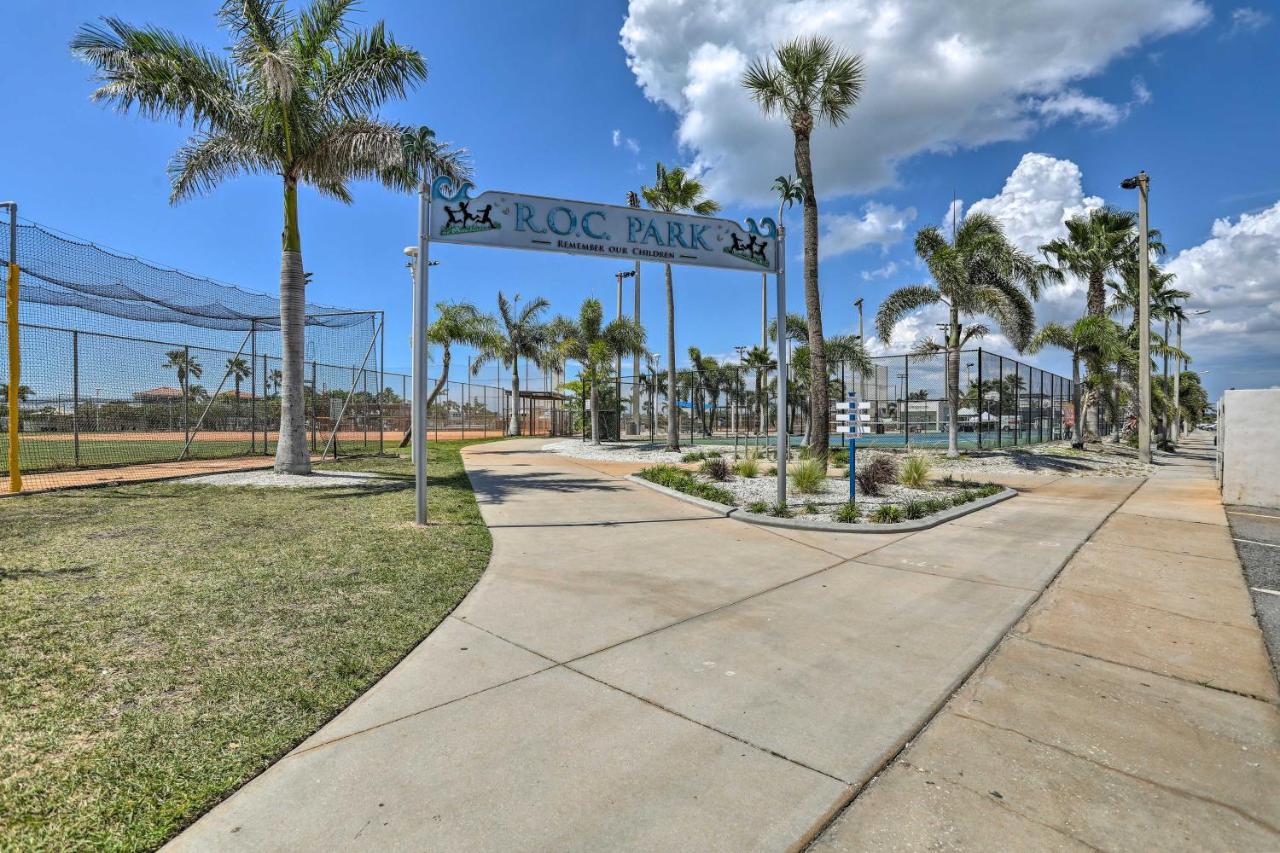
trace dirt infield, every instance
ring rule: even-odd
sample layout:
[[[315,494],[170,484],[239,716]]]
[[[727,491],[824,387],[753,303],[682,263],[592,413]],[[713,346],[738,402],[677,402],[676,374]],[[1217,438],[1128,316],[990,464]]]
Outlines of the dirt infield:
[[[81,432],[79,439],[81,443],[158,441],[165,442],[185,442],[186,436],[181,430],[173,431],[158,431]],[[499,437],[503,430],[470,428],[465,430],[459,429],[430,429],[427,433],[428,440],[458,440],[466,438]],[[263,432],[235,431],[202,431],[196,435],[194,443],[205,441],[234,442],[241,441],[247,444],[253,440],[261,444]],[[20,441],[72,441],[74,436],[67,432],[22,432]],[[335,438],[340,442],[378,440],[377,430],[345,430],[339,432]],[[384,441],[389,444],[398,444],[403,433],[388,431],[383,432]],[[317,443],[321,448],[329,437],[328,432],[316,434]],[[266,433],[269,444],[274,444],[278,437],[278,431],[271,430]]]

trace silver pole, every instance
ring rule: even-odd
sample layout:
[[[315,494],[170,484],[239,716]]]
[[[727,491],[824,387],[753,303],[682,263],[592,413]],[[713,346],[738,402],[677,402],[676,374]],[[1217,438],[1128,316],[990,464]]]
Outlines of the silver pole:
[[[779,226],[775,249],[778,264],[777,279],[777,315],[779,319],[779,327],[777,337],[778,388],[777,395],[777,435],[776,439],[777,455],[776,475],[777,479],[777,504],[781,507],[785,506],[787,477],[786,470],[788,447],[788,425],[786,421],[787,383],[787,337],[783,320],[786,316],[785,251],[785,227]]]
[[[638,438],[641,432],[640,391],[638,379],[640,372],[640,358],[638,352],[633,354],[632,396],[633,432]],[[640,291],[640,264],[638,260],[635,264],[634,277],[634,295],[633,318],[638,327],[640,323],[641,296]]]
[[[1180,407],[1180,374],[1182,370],[1182,358],[1179,354],[1175,359],[1175,370],[1173,378],[1174,408],[1171,429],[1171,439],[1175,444],[1179,441],[1181,412]],[[1176,347],[1181,353],[1182,345],[1182,338],[1181,317],[1176,317]]]
[[[761,348],[767,351],[768,347],[767,335],[768,315],[767,307],[768,291],[768,273],[762,273],[761,319]]]
[[[1138,187],[1140,195],[1139,214],[1139,236],[1140,240],[1139,275],[1140,292],[1139,319],[1140,345],[1139,350],[1139,391],[1140,401],[1138,419],[1138,438],[1139,460],[1144,463],[1151,463],[1151,396],[1149,274],[1148,219],[1149,178],[1144,170],[1138,174]]]
[[[426,442],[427,414],[426,410],[428,345],[426,332],[429,316],[428,293],[430,210],[430,189],[425,174],[419,188],[419,230],[412,312],[413,326],[412,349],[412,390],[411,425],[412,437],[411,448],[415,469],[415,522],[419,525],[427,524],[427,459]]]

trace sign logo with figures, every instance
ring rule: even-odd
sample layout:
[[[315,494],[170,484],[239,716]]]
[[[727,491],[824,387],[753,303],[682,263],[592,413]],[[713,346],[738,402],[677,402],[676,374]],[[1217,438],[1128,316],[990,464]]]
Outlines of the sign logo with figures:
[[[468,182],[457,184],[442,175],[431,184],[432,241],[544,251],[642,261],[763,272],[777,272],[776,226],[772,219],[747,219],[745,227],[733,220],[486,190],[472,198],[473,185]]]

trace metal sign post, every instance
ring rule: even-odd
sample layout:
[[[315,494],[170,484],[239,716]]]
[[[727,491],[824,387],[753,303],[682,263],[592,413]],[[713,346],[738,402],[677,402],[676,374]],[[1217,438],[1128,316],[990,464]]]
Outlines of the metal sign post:
[[[786,503],[786,467],[789,448],[789,426],[786,422],[787,383],[786,322],[785,245],[785,227],[779,227],[775,248],[777,260],[776,289],[778,325],[777,344],[778,383],[777,406],[777,442],[776,489],[778,510],[782,510]]]
[[[419,188],[419,229],[412,311],[413,330],[412,345],[412,395],[411,422],[412,441],[411,450],[415,468],[415,520],[418,525],[427,524],[427,462],[426,439],[427,416],[426,412],[428,344],[427,328],[429,307],[428,298],[428,283],[431,213],[429,188],[424,176]]]
[[[837,434],[848,435],[849,459],[849,499],[851,503],[855,498],[855,483],[857,438],[863,434],[863,424],[871,420],[870,402],[858,402],[856,391],[847,391],[847,400],[836,404]]]

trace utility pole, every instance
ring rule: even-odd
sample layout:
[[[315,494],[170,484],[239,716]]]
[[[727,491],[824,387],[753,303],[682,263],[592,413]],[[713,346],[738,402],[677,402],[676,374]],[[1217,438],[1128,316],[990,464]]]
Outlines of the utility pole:
[[[1148,216],[1149,176],[1142,170],[1137,175],[1121,182],[1121,188],[1139,190],[1139,355],[1138,376],[1139,380],[1138,443],[1139,460],[1144,463],[1151,463],[1151,390],[1149,273]]]
[[[617,433],[616,437],[620,442],[622,433],[621,406],[621,353],[616,354],[615,399]],[[634,269],[617,273],[617,319],[622,320],[623,278],[635,278],[637,273]],[[637,397],[633,392],[633,415]],[[633,374],[633,385],[636,379]]]
[[[633,354],[632,399],[632,413],[633,433],[638,437],[641,431],[640,395],[639,383],[640,369],[640,357],[638,352]],[[634,297],[633,318],[638,326],[641,320],[641,292],[640,261],[636,260],[634,267]],[[640,204],[640,199],[634,191],[629,191],[627,198],[627,202],[630,207],[638,208]]]

